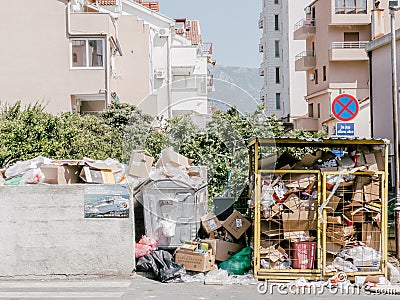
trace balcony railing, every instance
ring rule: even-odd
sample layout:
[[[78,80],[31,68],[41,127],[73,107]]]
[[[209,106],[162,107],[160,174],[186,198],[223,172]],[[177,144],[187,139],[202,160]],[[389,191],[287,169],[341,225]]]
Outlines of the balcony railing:
[[[207,85],[208,87],[212,87],[213,85],[213,75],[209,74],[207,76]]]
[[[304,26],[315,26],[315,19],[311,18],[313,19],[309,18],[311,19],[303,19],[297,22],[294,27],[294,31],[295,31]]]
[[[213,50],[212,46],[213,46],[212,42],[203,42],[202,47],[202,53],[205,54],[210,54],[210,56],[213,52]]]
[[[369,41],[357,41],[355,42],[332,42],[330,45],[330,49],[361,49],[365,48]]]
[[[300,53],[295,56],[295,61],[302,58],[307,57],[314,57],[315,55],[315,51],[304,51]]]

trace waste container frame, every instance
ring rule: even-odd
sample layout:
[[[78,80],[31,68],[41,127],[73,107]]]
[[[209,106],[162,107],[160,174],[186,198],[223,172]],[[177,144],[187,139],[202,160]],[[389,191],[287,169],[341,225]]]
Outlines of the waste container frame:
[[[350,274],[350,276],[368,274],[381,274],[387,276],[387,242],[387,212],[388,190],[388,179],[389,149],[390,141],[386,139],[346,138],[314,138],[310,139],[290,138],[266,138],[254,137],[248,142],[249,156],[249,181],[251,181],[254,174],[254,188],[253,227],[253,238],[254,254],[253,261],[254,275],[257,280],[274,279],[295,279],[303,277],[309,280],[315,280],[322,279],[329,274],[323,270],[326,268],[325,253],[322,257],[322,263],[316,271],[306,274],[297,269],[284,272],[278,272],[272,269],[265,269],[269,271],[262,271],[260,264],[260,242],[261,198],[261,173],[269,170],[259,170],[260,147],[272,147],[277,148],[281,147],[312,148],[315,150],[327,148],[330,149],[343,149],[352,146],[379,146],[384,147],[383,151],[384,159],[383,183],[381,187],[382,191],[382,232],[381,237],[382,249],[381,272],[359,272]],[[317,247],[317,250],[325,252],[326,248],[326,228],[319,240],[320,245],[322,241],[322,247]],[[321,196],[321,190],[318,191],[318,206],[321,202],[321,197],[326,198],[326,188]],[[248,193],[249,200],[252,196],[251,184]],[[318,229],[325,226],[318,221]],[[304,170],[299,171],[304,172]]]

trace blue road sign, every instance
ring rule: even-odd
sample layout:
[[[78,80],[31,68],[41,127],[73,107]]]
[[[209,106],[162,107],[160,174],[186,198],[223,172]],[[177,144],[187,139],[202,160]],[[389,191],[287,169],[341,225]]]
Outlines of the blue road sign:
[[[342,94],[338,96],[337,96],[332,103],[332,108],[331,106],[332,113],[335,117],[337,119],[344,122],[349,121],[355,118],[357,115],[359,111],[359,104],[357,99],[351,95],[347,94]]]
[[[354,123],[337,123],[336,126],[336,135],[339,136],[354,136],[355,134],[354,130],[355,126]]]

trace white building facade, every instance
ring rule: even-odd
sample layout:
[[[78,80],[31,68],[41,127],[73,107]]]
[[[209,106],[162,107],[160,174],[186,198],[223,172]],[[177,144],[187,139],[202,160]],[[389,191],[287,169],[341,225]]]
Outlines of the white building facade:
[[[265,112],[269,115],[274,114],[279,117],[284,118],[288,121],[294,117],[297,117],[306,113],[306,106],[304,103],[304,97],[306,94],[306,84],[305,75],[296,73],[294,69],[294,63],[291,58],[304,48],[304,42],[293,40],[293,30],[295,23],[304,13],[303,9],[310,0],[263,0],[263,10],[260,15],[259,23],[259,27],[263,32],[260,42],[259,49],[263,54],[263,61],[260,67],[260,75],[264,77],[264,81],[260,96],[265,105]]]

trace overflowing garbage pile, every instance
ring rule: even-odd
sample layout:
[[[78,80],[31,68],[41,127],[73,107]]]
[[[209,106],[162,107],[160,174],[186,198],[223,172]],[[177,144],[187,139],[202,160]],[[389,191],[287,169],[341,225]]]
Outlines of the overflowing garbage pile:
[[[19,161],[10,167],[1,172],[0,181],[0,185],[45,184],[57,184],[61,185],[68,184],[86,183],[101,184],[126,184],[127,180],[127,166],[114,159],[109,158],[105,160],[93,160],[89,158],[85,158],[81,160],[55,160],[39,156],[33,159],[24,161]]]
[[[172,150],[172,148],[168,148],[162,151],[160,158],[153,167],[154,158],[140,150],[132,152],[129,165],[124,164],[115,159],[109,158],[102,160],[95,160],[88,158],[84,158],[79,160],[61,159],[52,159],[41,156],[25,161],[19,161],[6,169],[0,169],[0,185],[44,184],[57,184],[61,185],[68,184],[86,183],[93,184],[116,184],[129,185],[135,187],[149,179],[155,180],[163,178],[170,178],[188,183],[194,186],[199,185],[202,183],[198,169],[194,169],[188,170],[192,161]]]
[[[378,271],[381,266],[381,241],[383,182],[385,166],[381,147],[360,146],[340,151],[321,150],[304,155],[299,161],[287,152],[276,154],[258,161],[261,170],[277,170],[277,172],[262,172],[261,203],[261,242],[260,255],[262,267],[268,269],[314,269],[317,256],[317,241],[319,237],[318,222],[326,222],[326,254],[327,269],[332,272],[341,271],[349,272]],[[253,192],[252,199],[254,199],[254,178],[251,187]],[[326,218],[322,217],[325,209]]]

